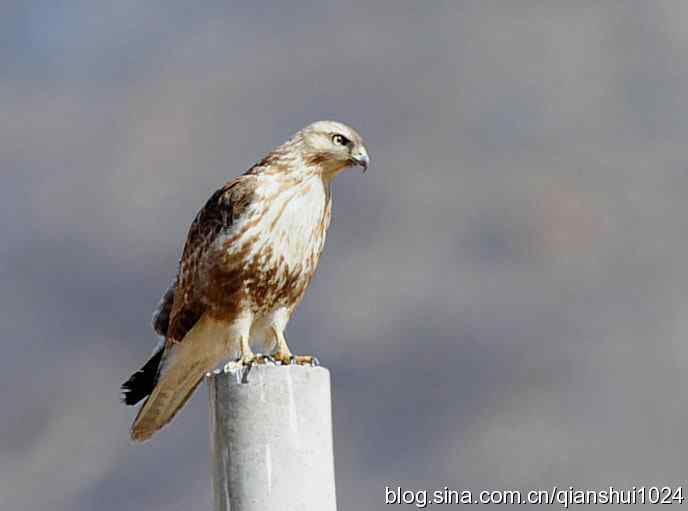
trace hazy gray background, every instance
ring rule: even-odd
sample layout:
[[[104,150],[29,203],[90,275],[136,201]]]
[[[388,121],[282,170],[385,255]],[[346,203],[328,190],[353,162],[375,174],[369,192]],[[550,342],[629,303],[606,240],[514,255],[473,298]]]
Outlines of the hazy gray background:
[[[353,124],[366,137],[374,164],[366,176],[349,171],[336,180],[333,224],[319,272],[287,332],[294,351],[317,354],[333,372],[337,483],[341,511],[383,509],[384,486],[481,488],[663,484],[684,481],[687,473],[688,260],[688,5],[684,2],[423,2],[405,1],[252,3],[160,1],[80,2],[3,2],[0,20],[0,205],[0,323],[3,351],[0,362],[0,508],[4,510],[178,510],[211,508],[205,385],[172,424],[147,445],[131,445],[127,431],[135,411],[119,404],[118,385],[147,358],[155,342],[148,318],[172,276],[189,223],[211,192],[310,121],[329,117]]]

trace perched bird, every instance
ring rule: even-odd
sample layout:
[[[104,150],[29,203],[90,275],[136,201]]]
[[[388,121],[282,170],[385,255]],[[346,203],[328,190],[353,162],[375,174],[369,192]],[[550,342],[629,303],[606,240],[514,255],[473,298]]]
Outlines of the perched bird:
[[[242,175],[230,181],[214,193],[197,215],[190,228],[175,280],[163,296],[153,318],[153,327],[165,340],[145,365],[122,385],[124,403],[132,405],[147,397],[131,427],[131,439],[143,441],[167,424],[184,404],[205,375],[222,361],[238,355],[238,364],[249,364],[260,360],[250,346],[260,340],[274,351],[271,357],[282,363],[312,363],[313,356],[292,356],[283,331],[315,272],[331,217],[331,186],[334,176],[347,167],[358,165],[368,169],[369,157],[361,136],[349,126],[333,121],[318,121],[302,129]]]

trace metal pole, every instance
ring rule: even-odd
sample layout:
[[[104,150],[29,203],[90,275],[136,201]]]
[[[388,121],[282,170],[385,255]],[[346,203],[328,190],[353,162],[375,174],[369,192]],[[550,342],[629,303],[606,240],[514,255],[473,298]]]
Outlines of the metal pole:
[[[264,364],[228,372],[218,371],[209,376],[210,402],[211,456],[215,511],[327,511],[336,511],[332,433],[330,380],[329,371],[322,367],[296,366],[279,366]]]

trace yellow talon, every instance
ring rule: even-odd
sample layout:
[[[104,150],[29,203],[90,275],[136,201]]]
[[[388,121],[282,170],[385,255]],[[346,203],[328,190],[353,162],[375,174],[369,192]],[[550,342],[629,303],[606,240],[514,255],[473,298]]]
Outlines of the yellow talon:
[[[312,366],[319,365],[319,361],[315,356],[309,355],[299,355],[293,357],[294,363],[298,365],[308,365]]]
[[[294,355],[290,353],[275,353],[273,356],[274,360],[279,362],[283,365],[288,365],[292,364],[301,365],[317,365],[320,363],[316,357],[309,355]]]
[[[279,362],[283,365],[288,365],[292,363],[292,362],[295,357],[289,352],[278,352],[273,355],[274,361]]]

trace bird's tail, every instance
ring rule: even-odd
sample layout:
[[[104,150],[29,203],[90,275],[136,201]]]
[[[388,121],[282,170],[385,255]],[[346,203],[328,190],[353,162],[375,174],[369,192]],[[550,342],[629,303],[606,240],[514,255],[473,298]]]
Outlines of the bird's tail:
[[[161,344],[156,350],[152,356],[141,369],[136,372],[125,382],[121,386],[123,393],[122,401],[128,405],[134,405],[150,394],[153,390],[157,382],[160,365],[164,350],[164,344]]]
[[[228,332],[226,325],[204,314],[180,343],[168,343],[160,360],[161,364],[157,380],[151,390],[149,396],[140,409],[131,427],[131,439],[138,441],[144,441],[169,422],[188,399],[208,371],[212,370],[228,353],[226,338]],[[142,370],[134,374],[126,384],[131,382],[141,373],[145,374],[146,365]],[[140,378],[142,382],[148,380]]]

